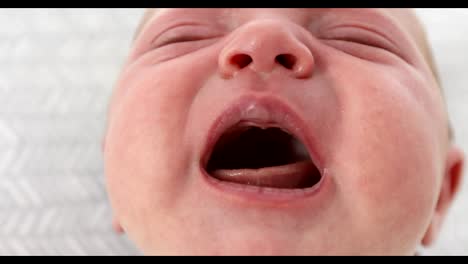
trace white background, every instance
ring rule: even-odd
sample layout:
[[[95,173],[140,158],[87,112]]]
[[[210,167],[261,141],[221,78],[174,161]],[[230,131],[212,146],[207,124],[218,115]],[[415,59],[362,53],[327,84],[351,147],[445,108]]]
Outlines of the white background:
[[[100,144],[108,99],[119,68],[127,53],[131,38],[142,13],[142,9],[0,9],[0,255],[49,255],[53,254],[94,255],[135,255],[140,254],[125,236],[116,236],[111,228],[111,213],[107,200],[103,178]],[[417,10],[427,28],[446,93],[450,115],[455,128],[456,140],[463,148],[468,151],[468,54],[468,9],[425,9]],[[468,254],[468,180],[465,180],[461,193],[451,211],[438,242],[434,247],[424,250],[424,254]]]
[[[467,51],[468,45],[468,9],[418,9],[416,10],[426,27],[429,39],[432,44],[434,54],[438,65],[448,104],[448,109],[455,131],[456,141],[468,155],[468,149],[468,55]],[[468,173],[465,173],[465,180],[461,192],[452,208],[444,226],[444,229],[436,245],[426,252],[429,254],[449,254],[468,255]]]

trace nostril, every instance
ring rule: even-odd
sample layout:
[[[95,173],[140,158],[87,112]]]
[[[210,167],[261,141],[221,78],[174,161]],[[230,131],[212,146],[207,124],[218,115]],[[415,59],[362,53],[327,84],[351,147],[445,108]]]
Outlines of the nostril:
[[[253,61],[251,57],[249,55],[245,54],[238,54],[231,57],[231,63],[235,65],[241,69],[247,66]]]
[[[281,54],[276,56],[275,61],[282,65],[283,66],[288,69],[292,69],[294,66],[296,62],[296,58],[294,55],[288,54]]]

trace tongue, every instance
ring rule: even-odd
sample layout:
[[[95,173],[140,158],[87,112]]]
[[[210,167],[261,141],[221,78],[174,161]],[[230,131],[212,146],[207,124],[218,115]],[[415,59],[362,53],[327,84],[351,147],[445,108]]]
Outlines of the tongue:
[[[309,160],[280,166],[260,168],[258,169],[221,169],[211,172],[212,176],[221,180],[243,184],[266,187],[281,188],[304,188],[312,186],[315,183],[313,175],[316,168],[314,164]]]

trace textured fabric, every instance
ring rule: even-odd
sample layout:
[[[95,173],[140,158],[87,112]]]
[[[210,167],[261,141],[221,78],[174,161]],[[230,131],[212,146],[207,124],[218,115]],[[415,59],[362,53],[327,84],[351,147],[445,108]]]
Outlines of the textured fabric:
[[[102,158],[100,148],[108,99],[119,69],[127,53],[131,38],[143,10],[136,9],[0,9],[0,89],[0,255],[136,255],[140,254],[125,236],[116,236],[111,229],[111,212],[105,191]],[[440,67],[457,139],[468,150],[468,104],[468,57],[465,52],[468,45],[468,11],[464,10],[429,10],[419,11],[429,27],[429,31]],[[424,254],[468,254],[468,211],[466,207],[468,200],[468,188],[466,180],[462,194],[453,208],[439,242]]]
[[[102,137],[108,98],[129,45],[132,33],[142,10],[107,9],[0,9],[0,87],[0,255],[10,254],[19,255],[61,255],[116,254],[133,255],[138,253],[127,240],[114,234],[111,228],[111,213],[105,190],[100,142]]]

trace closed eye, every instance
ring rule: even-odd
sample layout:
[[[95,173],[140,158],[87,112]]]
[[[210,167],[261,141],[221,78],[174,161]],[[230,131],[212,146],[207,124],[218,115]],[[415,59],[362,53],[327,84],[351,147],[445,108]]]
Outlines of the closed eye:
[[[182,27],[175,28],[168,31],[159,36],[154,39],[151,45],[154,48],[159,48],[170,45],[174,44],[192,42],[205,40],[210,39],[217,37],[221,35],[220,33],[211,29],[205,27],[195,26],[180,26]]]
[[[185,42],[189,42],[203,40],[208,38],[206,36],[194,35],[177,35],[179,36],[165,37],[159,40],[153,44],[153,47],[158,48],[172,44]]]
[[[384,49],[388,50],[388,48],[386,46],[379,42],[372,39],[365,38],[361,38],[350,36],[346,37],[344,37],[329,39],[332,40],[349,42],[362,45],[369,46],[371,47]]]
[[[398,50],[394,43],[383,36],[377,33],[364,29],[356,27],[340,27],[333,30],[329,31],[320,38],[326,40],[330,40],[348,42],[365,46],[382,49],[397,55],[399,54]]]

